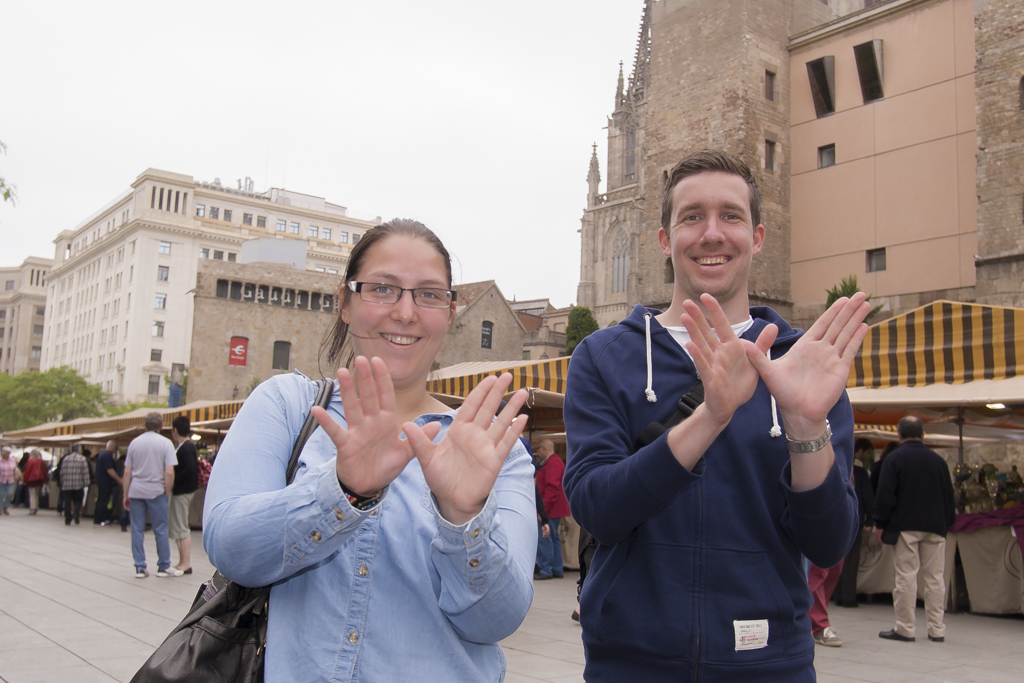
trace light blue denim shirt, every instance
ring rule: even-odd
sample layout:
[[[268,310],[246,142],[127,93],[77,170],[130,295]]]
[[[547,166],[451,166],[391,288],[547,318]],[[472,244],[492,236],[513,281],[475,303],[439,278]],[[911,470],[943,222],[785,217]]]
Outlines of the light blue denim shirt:
[[[229,579],[252,586],[272,584],[266,668],[266,681],[455,682],[502,681],[506,658],[497,642],[516,631],[533,600],[532,571],[538,542],[531,457],[517,440],[479,516],[459,527],[441,518],[417,460],[413,459],[387,489],[380,504],[366,513],[351,508],[340,487],[335,470],[336,448],[319,427],[303,449],[293,485],[285,487],[285,470],[293,445],[315,397],[315,383],[297,374],[278,376],[261,384],[246,401],[220,449],[208,484],[204,513],[204,546],[213,564]],[[418,417],[418,425],[434,420],[442,422],[441,438],[455,417],[455,411]],[[337,422],[346,425],[337,389],[327,410]]]

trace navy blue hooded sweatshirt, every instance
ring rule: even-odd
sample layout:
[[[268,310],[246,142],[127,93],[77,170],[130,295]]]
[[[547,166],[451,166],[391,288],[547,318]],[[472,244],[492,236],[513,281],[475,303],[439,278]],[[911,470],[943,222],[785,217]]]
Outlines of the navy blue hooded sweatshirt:
[[[836,462],[825,481],[815,489],[798,493],[790,487],[790,458],[784,435],[770,436],[774,421],[771,396],[763,381],[690,472],[671,454],[665,435],[639,449],[636,438],[651,421],[665,422],[674,412],[676,402],[698,378],[687,353],[654,318],[659,311],[638,306],[619,325],[592,333],[576,348],[570,362],[564,408],[569,457],[563,484],[575,519],[600,542],[580,597],[587,682],[639,680],[654,683],[662,681],[814,681],[814,646],[807,611],[812,602],[800,555],[821,567],[832,567],[845,557],[858,526],[858,503],[849,479],[853,457],[853,414],[846,392],[829,413]],[[784,354],[801,335],[767,307],[751,308],[754,325],[741,336],[753,341],[769,322],[780,328],[770,354],[774,359]],[[746,621],[762,626],[767,619],[767,643],[756,649],[737,649],[737,636]],[[657,401],[650,403],[645,394],[649,376]],[[650,377],[646,350],[648,314],[650,329]]]

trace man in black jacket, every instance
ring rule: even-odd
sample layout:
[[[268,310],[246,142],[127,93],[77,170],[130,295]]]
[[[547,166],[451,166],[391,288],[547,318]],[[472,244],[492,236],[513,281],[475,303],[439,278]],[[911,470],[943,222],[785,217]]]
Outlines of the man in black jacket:
[[[944,626],[943,619],[946,587],[944,579],[945,549],[945,536],[956,518],[955,499],[948,466],[943,458],[923,444],[923,425],[920,419],[908,416],[901,419],[897,428],[902,445],[886,458],[881,471],[874,512],[876,533],[880,540],[894,545],[895,584],[893,598],[896,624],[894,629],[878,633],[880,638],[908,642],[915,641],[915,616],[918,571],[923,574],[925,585],[925,606],[928,622],[928,639],[937,642],[944,642]]]

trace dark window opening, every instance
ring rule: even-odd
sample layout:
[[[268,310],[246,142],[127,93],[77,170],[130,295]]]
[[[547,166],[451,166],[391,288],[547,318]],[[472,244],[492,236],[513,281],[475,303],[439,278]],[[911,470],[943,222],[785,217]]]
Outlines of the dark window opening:
[[[766,69],[765,73],[764,86],[764,98],[770,101],[774,101],[775,78],[776,74]]]
[[[886,252],[885,248],[869,250],[866,253],[866,268],[867,272],[877,272],[886,270]]]
[[[775,171],[775,157],[776,143],[777,142],[765,139],[765,170],[771,172]]]
[[[230,288],[230,298],[234,300],[242,300],[242,283],[232,281]]]
[[[492,348],[493,327],[493,323],[489,321],[484,321],[482,324],[481,348],[488,349]]]
[[[228,298],[229,296],[230,282],[226,280],[222,280],[218,279],[216,287],[216,294],[217,298]]]
[[[674,283],[674,270],[671,258],[666,258],[665,263],[665,283]]]
[[[161,377],[158,375],[149,375],[148,388],[148,395],[155,396],[159,394],[160,381]]]
[[[287,371],[289,368],[290,342],[279,341],[275,341],[273,355],[273,369],[278,370],[283,370]]]
[[[809,79],[812,97],[817,117],[821,117],[835,112],[834,61],[834,56],[826,56],[806,64]]]
[[[156,349],[151,349],[151,362],[160,362],[162,359],[162,350]]]
[[[882,40],[874,40],[854,47],[855,58],[859,76],[861,89],[864,103],[868,103],[883,98]]]
[[[818,168],[824,168],[835,165],[835,144],[830,144],[818,148]]]

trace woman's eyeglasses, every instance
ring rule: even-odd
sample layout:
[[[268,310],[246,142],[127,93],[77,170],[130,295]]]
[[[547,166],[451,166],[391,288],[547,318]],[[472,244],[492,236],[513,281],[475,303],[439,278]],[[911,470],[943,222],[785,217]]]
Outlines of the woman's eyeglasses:
[[[405,291],[411,292],[414,303],[418,306],[428,308],[448,308],[457,298],[457,293],[451,290],[427,287],[419,288],[403,288],[392,284],[349,281],[346,286],[353,292],[359,294],[361,300],[372,303],[391,305],[397,303]]]

